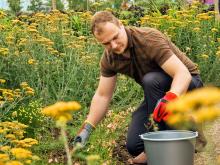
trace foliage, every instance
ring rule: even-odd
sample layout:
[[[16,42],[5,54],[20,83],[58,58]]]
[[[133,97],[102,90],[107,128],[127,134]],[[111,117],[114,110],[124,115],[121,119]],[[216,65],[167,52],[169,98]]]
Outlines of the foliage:
[[[42,107],[40,102],[36,100],[34,101],[30,101],[30,103],[21,105],[17,109],[11,110],[10,114],[8,118],[8,121],[17,121],[26,125],[28,125],[28,128],[26,128],[26,132],[27,136],[31,137],[35,137],[37,132],[37,129],[41,129],[41,127],[45,122],[45,118],[41,113],[41,107]]]
[[[12,12],[15,13],[19,12],[21,10],[21,6],[20,5],[21,1],[19,0],[7,0],[9,4],[9,6]]]
[[[64,10],[64,5],[62,1],[63,0],[58,0],[54,1],[56,2],[56,9],[62,11]],[[47,8],[51,8],[52,4],[52,0],[48,0],[48,1],[45,5],[49,7]]]
[[[43,4],[42,0],[31,0],[30,5],[29,7],[28,5],[28,10],[34,11],[35,12],[44,10],[43,9]]]
[[[17,108],[22,104],[26,103],[31,99],[34,94],[34,89],[31,88],[26,82],[22,82],[20,85],[20,88],[13,89],[1,88],[0,89],[0,121],[5,120],[7,120],[10,115],[11,114],[13,113],[16,108]],[[6,80],[4,79],[0,79],[1,81],[1,85],[5,86]]]
[[[78,11],[82,11],[87,10],[90,2],[87,0],[67,0],[69,4],[69,9],[71,10]]]

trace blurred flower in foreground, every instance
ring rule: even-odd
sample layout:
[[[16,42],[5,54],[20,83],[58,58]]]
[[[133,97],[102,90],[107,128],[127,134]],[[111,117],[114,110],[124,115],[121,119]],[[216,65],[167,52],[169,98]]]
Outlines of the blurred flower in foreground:
[[[74,111],[79,110],[81,107],[79,103],[75,101],[72,101],[68,102],[58,102],[53,105],[45,107],[44,109],[43,107],[42,113],[55,119],[56,120],[58,125],[65,125],[67,121],[71,120],[72,118],[71,112]]]
[[[72,165],[71,153],[69,149],[67,137],[65,130],[66,130],[66,125],[67,121],[71,120],[72,118],[71,112],[74,111],[78,110],[82,107],[81,106],[78,102],[74,101],[69,101],[71,102],[58,102],[53,105],[43,108],[42,113],[55,119],[56,121],[56,125],[61,128],[61,135],[63,139],[63,141],[65,148],[67,156],[67,163],[68,165]]]
[[[180,96],[178,100],[171,102],[167,105],[167,109],[172,112],[167,122],[169,125],[180,126],[185,126],[193,121],[197,123],[202,123],[208,121],[212,121],[218,117],[220,116],[220,89],[215,87],[205,87],[203,88],[197,89],[187,93],[184,95]]]

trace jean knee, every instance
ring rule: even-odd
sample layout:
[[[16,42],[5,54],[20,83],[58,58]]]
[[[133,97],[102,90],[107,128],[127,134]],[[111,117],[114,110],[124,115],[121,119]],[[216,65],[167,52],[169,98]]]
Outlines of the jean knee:
[[[157,84],[157,73],[156,75],[153,71],[152,73],[149,73],[145,75],[144,76],[142,80],[142,84],[145,89],[147,88],[151,88],[156,85],[154,84]]]
[[[128,151],[130,155],[135,156],[136,156],[143,152],[144,150],[144,144],[142,144],[142,143],[137,141],[131,140],[132,141],[127,141],[126,145],[127,151]]]

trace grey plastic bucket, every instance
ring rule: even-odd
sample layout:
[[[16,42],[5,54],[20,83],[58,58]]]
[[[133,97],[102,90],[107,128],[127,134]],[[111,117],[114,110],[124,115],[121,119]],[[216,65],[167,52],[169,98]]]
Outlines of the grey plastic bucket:
[[[161,131],[151,132],[140,135],[141,138],[144,142],[145,151],[147,155],[147,159],[148,165],[194,165],[195,140],[198,135],[198,132],[173,130],[169,130],[167,131]]]

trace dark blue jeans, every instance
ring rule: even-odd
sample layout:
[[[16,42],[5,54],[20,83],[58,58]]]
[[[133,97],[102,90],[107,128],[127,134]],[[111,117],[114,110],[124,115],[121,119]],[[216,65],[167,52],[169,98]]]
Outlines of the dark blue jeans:
[[[139,155],[140,153],[144,151],[144,144],[142,140],[140,139],[139,135],[153,130],[148,130],[146,126],[149,122],[149,116],[152,114],[156,104],[158,100],[162,98],[165,94],[166,92],[170,90],[172,79],[170,76],[163,72],[151,72],[146,74],[143,78],[142,82],[142,86],[144,91],[144,100],[141,104],[137,109],[137,110],[133,112],[132,116],[132,120],[129,126],[127,137],[127,142],[126,144],[128,152],[132,155],[135,156]],[[202,87],[203,85],[202,81],[199,75],[192,75],[192,80],[189,86],[188,91],[192,90],[196,88]],[[161,123],[157,126],[159,126],[159,130],[165,130],[170,129],[165,123]]]

